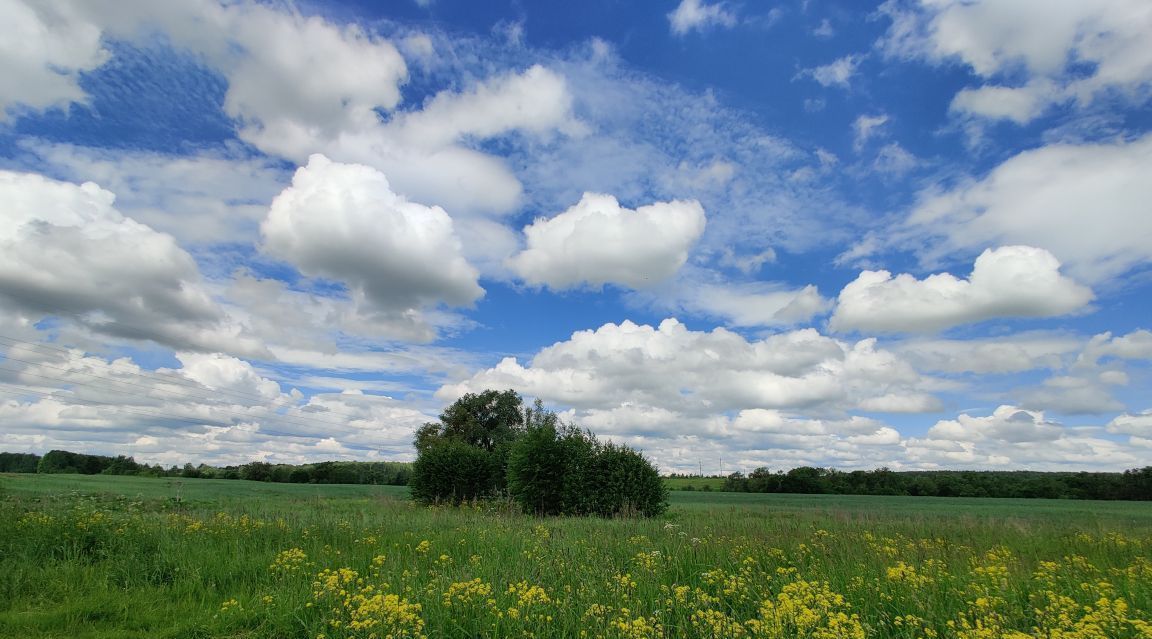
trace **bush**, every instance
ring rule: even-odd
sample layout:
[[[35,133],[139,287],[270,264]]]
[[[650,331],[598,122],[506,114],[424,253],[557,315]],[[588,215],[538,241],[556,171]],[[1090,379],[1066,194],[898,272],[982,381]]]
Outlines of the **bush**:
[[[454,503],[507,494],[527,513],[539,515],[658,515],[667,508],[667,489],[655,468],[642,455],[628,447],[600,443],[593,434],[563,423],[537,399],[532,407],[522,408],[520,396],[511,390],[499,392],[489,390],[479,394],[467,394],[442,412],[439,423],[427,423],[417,431],[414,442],[418,454],[409,483],[413,498],[424,503]]]
[[[600,516],[639,515],[648,517],[660,515],[667,509],[668,490],[655,467],[640,453],[626,446],[608,443],[603,445],[594,457],[590,475],[594,479],[592,512]]]
[[[601,443],[590,433],[573,427],[548,425],[531,429],[514,444],[508,460],[508,482],[509,494],[527,514],[546,515],[652,516],[662,514],[667,508],[667,489],[655,468],[639,453],[625,446]]]
[[[572,427],[549,424],[531,429],[513,444],[508,458],[507,477],[509,496],[519,503],[525,512],[540,515],[583,514],[588,510],[589,493],[588,470],[596,453],[597,443],[594,438]]]
[[[458,440],[446,439],[431,443],[423,448],[412,467],[412,472],[409,484],[413,498],[424,503],[449,503],[456,504],[494,495],[496,489],[493,456],[490,452]]]

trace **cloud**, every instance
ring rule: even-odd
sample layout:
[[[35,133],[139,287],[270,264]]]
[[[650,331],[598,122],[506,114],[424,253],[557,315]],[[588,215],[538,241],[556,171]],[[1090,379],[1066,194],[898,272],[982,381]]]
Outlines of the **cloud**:
[[[291,185],[275,198],[261,227],[265,251],[296,266],[305,276],[332,279],[346,284],[355,298],[360,296],[383,313],[407,313],[442,303],[458,306],[469,305],[485,293],[477,282],[478,272],[464,259],[451,219],[441,208],[424,206],[394,193],[385,175],[371,167],[333,162],[322,155],[313,155],[306,166],[297,170]]]
[[[925,191],[906,222],[906,232],[928,257],[993,244],[1025,243],[1045,249],[1056,256],[1073,276],[1091,282],[1103,281],[1152,260],[1152,215],[1147,214],[1147,203],[1152,200],[1152,182],[1146,178],[1152,171],[1152,134],[1135,140],[1079,145],[1055,144],[1020,153],[1001,164],[982,179],[965,181],[952,188]]]
[[[239,157],[225,153],[206,152],[192,155],[175,155],[128,150],[87,147],[32,141],[21,145],[44,165],[43,171],[73,182],[95,182],[116,194],[117,210],[157,230],[172,235],[183,244],[237,243],[257,239],[259,226],[273,197],[283,189],[290,174],[268,159]]]
[[[1152,332],[1144,329],[1139,329],[1122,336],[1113,336],[1109,331],[1093,336],[1077,359],[1074,366],[1078,369],[1091,369],[1096,367],[1101,359],[1106,358],[1133,359],[1143,359],[1152,360]]]
[[[586,285],[594,287],[609,283],[624,285],[636,289],[649,287],[674,275],[687,259],[688,251],[705,230],[704,208],[696,201],[659,202],[632,209],[623,208],[612,195],[585,193],[578,203],[550,219],[539,219],[524,229],[527,248],[511,259],[510,266],[530,285],[546,285],[557,290]]]
[[[882,134],[882,127],[889,122],[889,118],[887,115],[880,114],[873,116],[861,115],[853,122],[854,138],[854,148],[858,153],[862,150],[864,146],[869,140]]]
[[[195,0],[174,4],[147,3],[140,0],[60,0],[94,35],[131,42],[147,41],[157,33],[177,51],[191,53],[228,80],[222,110],[236,122],[239,138],[265,153],[302,163],[313,153],[322,153],[338,161],[367,164],[387,173],[396,191],[417,200],[445,206],[454,213],[507,214],[518,208],[522,187],[516,177],[498,156],[473,148],[476,141],[518,132],[540,137],[555,130],[574,135],[582,130],[566,107],[570,98],[563,78],[543,67],[532,66],[522,72],[501,72],[461,90],[444,90],[425,103],[426,109],[404,109],[401,90],[410,73],[396,43],[356,24],[344,24],[252,2],[221,3],[216,0]],[[437,49],[428,35],[400,42],[426,67]]]
[[[533,65],[522,73],[497,76],[464,92],[438,94],[419,111],[399,114],[389,125],[407,145],[446,146],[466,137],[491,138],[516,130],[543,136],[557,128],[572,134],[580,134],[583,130],[572,117],[572,98],[563,77],[541,65]]]
[[[26,2],[22,0],[0,0],[0,14],[5,17],[0,23],[0,66],[5,70],[0,76],[0,123],[10,113],[25,109],[36,111],[67,107],[70,103],[86,101],[87,96],[78,83],[80,73],[100,67],[110,56],[102,46],[100,29],[89,22],[66,2]]]
[[[1066,427],[1047,419],[1042,411],[1026,410],[1010,405],[1002,405],[987,416],[960,415],[956,420],[941,420],[934,425],[923,438],[910,438],[904,441],[905,463],[925,468],[954,468],[1064,470],[1108,470],[1113,472],[1138,465],[1141,457],[1133,453],[1131,446],[1111,439],[1086,435],[1082,429]]]
[[[882,147],[873,163],[872,168],[885,177],[899,177],[914,169],[920,164],[920,160],[914,155],[895,141]]]
[[[412,459],[410,441],[417,426],[433,417],[418,405],[352,389],[342,394],[317,393],[306,399],[299,391],[283,392],[280,386],[244,361],[217,354],[177,353],[181,367],[146,370],[126,357],[110,361],[75,349],[49,349],[34,343],[8,348],[5,370],[0,371],[0,390],[4,391],[0,415],[6,426],[0,437],[0,449],[39,451],[61,448],[104,454],[128,454],[148,463],[179,464],[184,463],[235,464],[258,460],[282,463],[301,463],[337,459]]]
[[[218,286],[220,295],[225,301],[228,314],[265,342],[274,353],[285,347],[315,353],[320,360],[320,353],[334,354],[342,349],[352,356],[381,347],[380,340],[414,343],[424,343],[471,328],[473,323],[457,313],[442,308],[426,307],[386,309],[373,302],[360,290],[342,291],[318,281],[314,287],[303,281],[292,285],[277,279],[257,277],[240,270]]]
[[[1031,82],[1020,87],[984,86],[977,88],[966,88],[957,93],[950,105],[952,111],[994,119],[1006,119],[1022,125],[1031,121],[1040,115],[1054,99],[1054,87],[1048,82]]]
[[[700,416],[753,408],[796,410],[804,408],[831,413],[852,409],[868,398],[922,393],[915,387],[923,380],[909,365],[890,352],[877,348],[875,340],[846,343],[826,337],[811,329],[780,333],[751,342],[728,330],[692,331],[676,320],[669,318],[656,327],[625,322],[605,325],[594,331],[577,331],[569,339],[540,350],[526,365],[511,357],[458,383],[444,385],[436,396],[448,402],[467,392],[478,392],[486,388],[515,388],[523,393],[573,408],[609,410],[628,402]]]
[[[520,133],[544,140],[555,132],[579,137],[585,130],[572,113],[572,97],[564,77],[538,64],[523,71],[497,74],[463,91],[443,91],[431,99],[421,110],[398,113],[388,123],[372,122],[365,126],[347,128],[334,137],[270,141],[265,149],[298,160],[318,149],[338,161],[365,163],[387,173],[399,192],[419,200],[442,205],[455,215],[468,214],[501,215],[513,212],[521,203],[522,185],[502,159],[473,149],[465,143]]]
[[[835,340],[808,329],[780,333],[751,341],[723,328],[694,332],[672,318],[655,327],[626,322],[604,325],[594,331],[578,331],[569,338],[541,350],[526,363],[510,357],[457,383],[444,384],[435,397],[444,402],[487,388],[513,388],[527,397],[537,396],[561,411],[563,419],[595,430],[601,436],[641,448],[665,470],[694,470],[701,461],[715,469],[719,457],[728,470],[768,465],[786,468],[803,464],[874,468],[901,460],[900,433],[879,419],[850,414],[858,409],[885,412],[939,411],[939,401],[917,388],[925,382],[910,366],[869,339],[853,343]]]
[[[665,311],[690,314],[719,319],[731,326],[746,327],[784,326],[802,324],[831,308],[831,302],[821,295],[815,286],[810,285],[796,289],[781,283],[769,282],[729,282],[717,274],[694,270],[691,274],[687,273],[663,286],[644,294],[638,294],[638,301]]]
[[[1052,441],[1061,437],[1064,430],[1062,426],[1045,421],[1043,412],[1023,410],[1012,406],[1005,405],[997,408],[988,417],[973,417],[963,413],[955,420],[944,420],[936,423],[927,433],[929,438],[959,441],[978,441],[986,439],[1006,443],[1041,442]]]
[[[1018,398],[1020,404],[1026,407],[1058,412],[1071,415],[1084,414],[1099,414],[1120,411],[1125,408],[1124,404],[1115,398],[1109,386],[1127,384],[1127,378],[1121,371],[1105,371],[1096,376],[1080,375],[1057,375],[1047,379],[1039,386],[1027,387],[1014,391],[1013,395]]]
[[[1060,274],[1058,261],[1047,251],[1025,246],[1010,246],[986,250],[976,259],[971,276],[966,281],[944,272],[919,280],[908,274],[893,275],[887,271],[865,271],[841,291],[829,325],[836,330],[927,332],[995,318],[1060,316],[1081,309],[1094,298],[1089,289]]]
[[[860,56],[850,54],[825,65],[803,70],[800,75],[810,77],[822,86],[827,87],[837,86],[843,88],[848,88],[850,79],[854,76],[861,61]]]
[[[1042,333],[1022,333],[1009,336],[971,339],[913,339],[895,346],[894,350],[907,359],[919,370],[953,373],[1004,374],[1024,372],[1039,368],[1058,369],[1063,367],[1065,360],[1082,348],[1082,341],[1074,337],[1060,334]]]
[[[1135,437],[1148,438],[1152,438],[1152,410],[1148,410],[1138,414],[1132,414],[1126,413],[1116,417],[1107,424],[1106,428],[1109,433],[1130,435]]]
[[[1074,100],[1082,106],[1103,95],[1122,95],[1138,103],[1147,99],[1152,81],[1152,11],[1143,0],[1116,0],[1109,2],[1047,2],[1040,0],[1013,2],[949,0],[917,3],[887,2],[881,9],[893,22],[880,46],[890,56],[907,59],[922,59],[936,64],[956,60],[970,68],[985,84],[962,90],[953,103],[954,110],[985,117],[1008,119],[1021,124],[1032,121],[1052,105]],[[1023,76],[1023,85],[1014,86]]]
[[[260,148],[272,146],[274,141],[331,137],[346,129],[377,121],[376,108],[392,109],[400,102],[400,86],[407,79],[407,68],[403,58],[392,43],[365,31],[355,24],[336,26],[319,17],[282,12],[254,4],[241,4],[225,8],[231,39],[240,46],[221,57],[221,66],[229,80],[224,102],[224,111],[241,124],[240,137]]]
[[[0,296],[24,313],[68,318],[95,332],[128,339],[149,340],[176,348],[241,353],[251,356],[268,355],[261,345],[245,335],[227,317],[206,289],[194,259],[170,237],[123,215],[113,207],[114,195],[91,182],[79,185],[51,180],[34,174],[0,171],[0,199],[6,203],[0,213]]]
[[[709,4],[703,0],[681,0],[677,8],[668,14],[671,30],[674,35],[683,36],[694,30],[702,32],[714,27],[721,27],[730,28],[736,25],[737,20],[735,15],[727,10],[722,3]]]

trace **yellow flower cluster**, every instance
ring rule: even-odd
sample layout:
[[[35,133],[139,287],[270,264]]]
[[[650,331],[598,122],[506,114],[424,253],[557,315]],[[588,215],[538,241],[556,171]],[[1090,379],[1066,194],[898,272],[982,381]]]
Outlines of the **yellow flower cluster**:
[[[535,605],[546,605],[551,603],[552,601],[545,589],[537,585],[532,585],[525,581],[510,584],[506,594],[513,595],[516,599],[519,607],[527,607]]]
[[[386,592],[387,584],[378,587],[365,581],[357,571],[347,568],[323,569],[316,577],[313,583],[315,603],[327,605],[328,618],[327,622],[334,632],[347,632],[354,636],[396,639],[424,639],[423,631],[425,623],[421,615],[422,607],[420,603],[413,603],[397,594]]]
[[[299,548],[293,548],[279,552],[269,568],[272,572],[280,574],[288,574],[298,572],[306,568],[308,558],[305,552]]]
[[[492,587],[477,577],[469,581],[451,583],[442,596],[443,603],[447,608],[454,605],[463,606],[468,606],[483,602],[490,605],[494,605],[496,601],[492,598]]]
[[[923,588],[933,583],[933,578],[929,575],[917,571],[916,567],[901,561],[894,566],[887,568],[886,574],[889,581],[900,582],[914,588]]]
[[[796,638],[829,639],[865,639],[866,633],[858,615],[849,612],[850,607],[843,596],[832,591],[828,583],[798,580],[784,586],[776,598],[764,600],[760,608],[760,623],[754,625],[753,636],[775,639]]]

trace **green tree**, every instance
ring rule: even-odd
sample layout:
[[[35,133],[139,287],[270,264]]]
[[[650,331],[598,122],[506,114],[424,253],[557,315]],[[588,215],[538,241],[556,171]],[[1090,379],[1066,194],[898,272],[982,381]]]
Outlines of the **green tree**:
[[[454,442],[480,451],[487,459],[486,466],[488,474],[484,476],[483,486],[464,492],[482,495],[503,493],[506,489],[506,470],[508,456],[514,441],[524,433],[526,415],[533,420],[542,418],[523,410],[521,397],[513,390],[499,391],[487,390],[479,394],[467,393],[440,413],[440,422],[427,423],[418,429],[413,442],[418,454],[409,484],[420,483],[419,488],[414,488],[413,496],[427,495],[436,500],[444,499],[446,493],[440,489],[422,482],[435,481],[458,487],[462,485],[460,479],[451,476],[448,469],[429,474],[426,464],[417,479],[417,466],[424,456],[447,442]],[[435,454],[437,459],[450,453],[441,451]],[[461,455],[460,450],[453,449],[452,455]],[[475,479],[480,476],[474,473],[471,478]]]
[[[522,407],[522,400],[518,393],[510,389],[502,392],[487,390],[478,394],[467,393],[447,408],[440,415],[439,435],[444,438],[456,439],[470,445],[492,452],[523,434],[525,417]]]

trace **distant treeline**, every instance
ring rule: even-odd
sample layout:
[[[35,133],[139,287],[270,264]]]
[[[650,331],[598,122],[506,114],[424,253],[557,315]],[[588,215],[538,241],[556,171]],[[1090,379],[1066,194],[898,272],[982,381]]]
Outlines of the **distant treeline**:
[[[214,467],[203,464],[165,467],[136,463],[132,457],[120,456],[115,457],[83,454],[54,449],[43,456],[32,454],[0,452],[0,472],[21,473],[135,475],[141,476],[223,479],[238,479],[285,483],[406,485],[409,481],[411,464],[404,462],[366,462],[334,461],[300,465],[274,464],[259,461],[237,466]]]
[[[1152,500],[1152,466],[1117,473],[1097,472],[977,471],[894,471],[884,468],[871,471],[838,471],[833,469],[802,467],[774,473],[765,468],[759,468],[746,476],[738,471],[725,478],[723,490],[730,492],[925,496],[1125,500]]]

